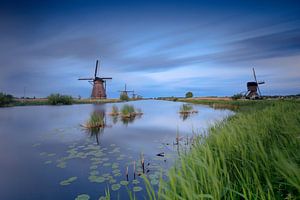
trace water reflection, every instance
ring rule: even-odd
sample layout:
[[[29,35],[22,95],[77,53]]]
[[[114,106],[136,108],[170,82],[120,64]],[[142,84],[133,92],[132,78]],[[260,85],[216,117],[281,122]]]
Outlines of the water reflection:
[[[99,139],[101,134],[103,134],[105,127],[107,127],[105,114],[105,110],[103,109],[99,110],[97,110],[92,112],[89,119],[84,126],[83,125],[85,131],[89,134],[91,138],[95,138],[98,146],[99,144]]]

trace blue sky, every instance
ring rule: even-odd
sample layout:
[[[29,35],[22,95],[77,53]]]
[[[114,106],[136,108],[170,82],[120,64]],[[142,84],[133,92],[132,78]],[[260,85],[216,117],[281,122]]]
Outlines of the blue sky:
[[[55,92],[77,96],[89,97],[92,87],[88,82],[76,80],[80,77],[92,77],[96,59],[100,59],[100,76],[110,76],[114,79],[108,82],[108,97],[118,97],[118,91],[127,83],[128,87],[145,97],[168,96],[183,96],[186,91],[191,91],[197,96],[229,96],[246,90],[246,82],[253,80],[252,67],[256,69],[258,79],[267,82],[260,88],[265,95],[286,94],[296,94],[300,92],[300,3],[291,0],[283,1],[244,1],[220,1],[214,0],[196,1],[87,1],[82,0],[62,1],[0,1],[0,90],[18,96],[22,96],[24,86],[28,96],[43,97]]]

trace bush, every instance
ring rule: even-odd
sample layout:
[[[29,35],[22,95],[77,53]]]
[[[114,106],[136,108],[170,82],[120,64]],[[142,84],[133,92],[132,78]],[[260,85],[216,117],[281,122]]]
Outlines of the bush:
[[[244,96],[240,93],[234,95],[233,94],[232,99],[236,100],[239,99],[240,99]]]
[[[193,93],[191,92],[187,92],[185,95],[186,98],[192,98],[193,97]]]
[[[58,94],[52,94],[49,96],[48,97],[48,103],[52,105],[60,105],[58,104],[67,105],[71,105],[73,102],[73,98],[70,96],[66,95],[62,95],[57,93]]]
[[[13,97],[12,95],[3,93],[0,93],[0,106],[3,106],[8,105],[14,102]]]
[[[128,93],[122,92],[120,95],[120,100],[124,101],[128,101],[129,99],[128,95],[126,94]]]

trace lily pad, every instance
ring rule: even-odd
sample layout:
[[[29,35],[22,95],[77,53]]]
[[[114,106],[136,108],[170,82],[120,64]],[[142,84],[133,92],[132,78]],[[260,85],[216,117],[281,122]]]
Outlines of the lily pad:
[[[69,185],[76,180],[77,180],[77,177],[73,176],[75,177],[71,177],[67,179],[60,182],[60,185],[64,186]]]
[[[137,180],[133,180],[132,183],[135,184],[139,184],[140,182],[140,181],[136,179]]]
[[[90,175],[92,176],[89,176],[90,183],[91,182],[100,183],[103,183],[106,179],[102,176]]]
[[[104,162],[103,167],[107,167],[111,166],[111,163],[105,163]]]
[[[116,191],[120,189],[121,185],[119,184],[113,184],[112,186],[111,184],[111,189],[114,191]]]
[[[66,162],[61,162],[56,165],[56,166],[60,168],[65,168],[66,166]]]
[[[75,199],[76,200],[89,200],[90,198],[90,196],[86,194],[82,194],[78,195]]]
[[[119,184],[126,186],[130,183],[129,182],[124,180],[123,180],[119,182],[121,183]]]
[[[133,186],[133,191],[136,192],[138,192],[142,190],[142,187],[136,186],[134,188]]]
[[[50,160],[48,160],[43,163],[45,164],[51,164],[53,162]]]
[[[90,175],[98,175],[99,173],[99,171],[95,170],[91,171],[90,170]]]

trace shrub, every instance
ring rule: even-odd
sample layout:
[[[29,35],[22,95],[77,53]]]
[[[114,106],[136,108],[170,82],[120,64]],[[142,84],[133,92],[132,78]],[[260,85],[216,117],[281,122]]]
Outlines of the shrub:
[[[66,105],[71,105],[73,102],[73,98],[70,96],[66,95],[62,95],[57,93],[58,94],[52,94],[49,96],[48,97],[48,103],[52,105],[57,105],[61,104]]]
[[[121,111],[122,116],[125,117],[130,117],[135,113],[135,109],[134,106],[125,104],[122,108]]]
[[[13,97],[12,95],[3,93],[0,93],[0,106],[3,106],[8,105],[14,102]]]
[[[234,95],[233,94],[232,99],[236,100],[239,99],[240,99],[244,96],[240,93]]]
[[[192,98],[193,97],[193,93],[189,91],[189,93],[188,91],[185,95],[186,98]]]
[[[128,93],[122,92],[120,95],[120,100],[124,101],[128,101],[129,99],[128,95],[126,94]]]

